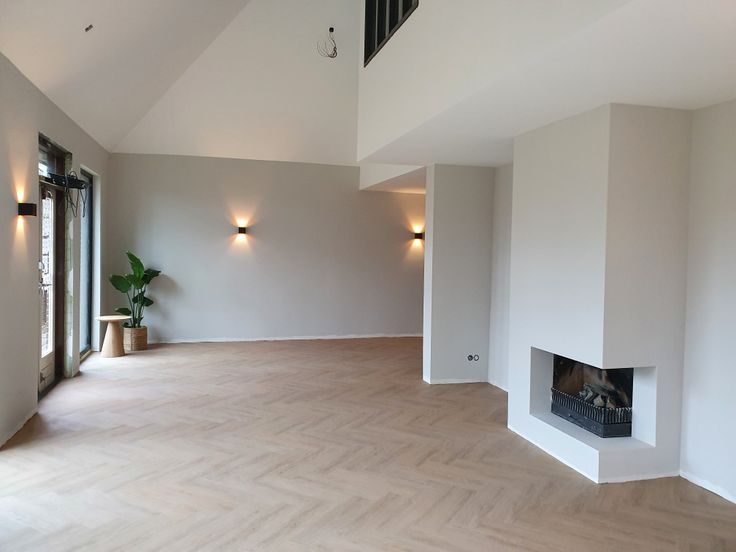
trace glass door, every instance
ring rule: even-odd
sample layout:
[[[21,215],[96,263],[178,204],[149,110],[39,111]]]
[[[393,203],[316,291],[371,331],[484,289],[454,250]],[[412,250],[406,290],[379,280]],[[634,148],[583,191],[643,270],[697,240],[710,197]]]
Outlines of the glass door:
[[[56,372],[56,314],[56,289],[55,282],[57,257],[56,252],[56,200],[54,190],[41,184],[40,193],[40,250],[41,256],[39,264],[39,288],[41,300],[40,319],[41,336],[40,351],[39,393],[42,393],[54,383]]]
[[[79,353],[82,360],[91,352],[92,342],[92,335],[93,273],[94,258],[93,225],[93,176],[82,170],[80,176],[88,185],[84,203],[79,207],[80,231],[80,283],[79,304],[80,326]]]

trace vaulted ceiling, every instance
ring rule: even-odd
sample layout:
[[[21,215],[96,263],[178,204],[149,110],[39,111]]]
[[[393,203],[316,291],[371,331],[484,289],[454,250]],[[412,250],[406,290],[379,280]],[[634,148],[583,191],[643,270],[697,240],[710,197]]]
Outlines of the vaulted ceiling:
[[[357,124],[359,17],[357,0],[252,0],[180,76],[116,146],[116,151],[135,153],[159,153],[337,164],[356,164]],[[325,40],[329,26],[334,26],[339,50],[336,60],[318,56],[316,42]]]
[[[32,0],[0,0],[0,50],[37,86],[56,104],[108,150],[113,150],[118,143],[183,72],[221,32],[249,0],[219,0],[212,2],[197,0]],[[90,24],[95,26],[90,32],[83,31]]]
[[[0,0],[0,51],[69,116],[111,152],[172,154],[340,164],[375,163],[423,165],[431,163],[497,165],[511,160],[514,136],[548,123],[606,103],[631,103],[693,109],[736,96],[736,1],[727,0],[421,0],[419,8],[365,70],[360,59],[362,0]],[[324,39],[329,26],[335,26],[339,50],[337,60],[318,56],[315,43]]]
[[[110,152],[162,153],[351,164],[356,162],[359,0],[63,0],[0,0],[0,51],[71,118]],[[316,52],[317,40],[325,40],[329,26],[334,26],[340,50],[337,60],[322,59]]]

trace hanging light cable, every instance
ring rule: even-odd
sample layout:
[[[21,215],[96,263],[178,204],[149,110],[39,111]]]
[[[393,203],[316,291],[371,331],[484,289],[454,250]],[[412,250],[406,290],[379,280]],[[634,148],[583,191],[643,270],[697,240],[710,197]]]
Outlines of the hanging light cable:
[[[328,38],[329,42],[317,42],[317,50],[320,55],[324,57],[332,59],[336,58],[338,54],[338,50],[336,42],[334,38],[334,27],[329,27],[329,33]]]

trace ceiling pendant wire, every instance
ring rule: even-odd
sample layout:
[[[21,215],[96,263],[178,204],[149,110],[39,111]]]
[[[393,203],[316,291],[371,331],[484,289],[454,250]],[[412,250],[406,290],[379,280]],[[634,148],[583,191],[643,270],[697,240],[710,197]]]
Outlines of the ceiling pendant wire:
[[[319,54],[323,57],[332,59],[336,58],[338,54],[338,50],[336,42],[334,38],[334,27],[329,28],[328,42],[317,42],[317,50]]]

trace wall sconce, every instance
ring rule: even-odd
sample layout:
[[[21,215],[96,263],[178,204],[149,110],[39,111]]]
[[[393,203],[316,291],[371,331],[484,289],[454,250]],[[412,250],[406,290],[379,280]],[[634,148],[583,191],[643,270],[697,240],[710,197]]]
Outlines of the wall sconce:
[[[246,235],[247,233],[247,227],[243,226],[239,226],[238,229],[238,234],[241,235]]]
[[[37,203],[18,203],[18,216],[33,216],[33,217],[37,216]]]
[[[423,232],[414,232],[414,239],[417,240],[424,240],[425,238],[425,233]]]

